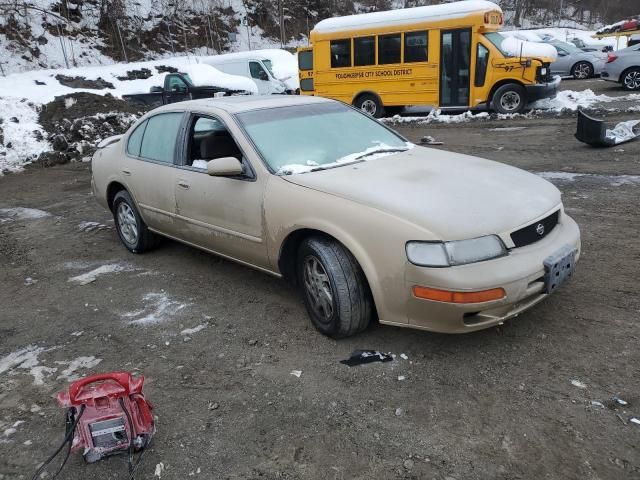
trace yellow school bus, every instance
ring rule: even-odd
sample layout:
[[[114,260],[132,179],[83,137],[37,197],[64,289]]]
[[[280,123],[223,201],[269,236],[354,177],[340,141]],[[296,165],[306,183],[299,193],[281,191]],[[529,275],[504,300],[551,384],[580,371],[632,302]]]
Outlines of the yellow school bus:
[[[531,101],[555,95],[561,78],[551,76],[549,67],[555,53],[542,44],[529,45],[523,53],[524,44],[513,38],[507,38],[498,33],[503,24],[503,14],[499,6],[489,1],[471,0],[431,6],[427,6],[325,19],[317,24],[310,34],[310,47],[299,48],[298,55],[301,94],[333,98],[355,106],[375,117],[393,114],[410,105],[426,105],[444,110],[487,108],[505,114],[522,112]]]

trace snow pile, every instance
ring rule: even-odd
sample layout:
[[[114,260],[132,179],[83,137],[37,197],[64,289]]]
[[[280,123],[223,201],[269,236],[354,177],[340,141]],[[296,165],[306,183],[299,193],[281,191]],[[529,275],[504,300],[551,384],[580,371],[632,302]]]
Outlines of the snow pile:
[[[633,101],[640,100],[640,94],[630,94],[625,96],[615,97],[604,95],[597,95],[590,89],[582,91],[577,91],[567,90],[558,92],[556,97],[544,99],[534,102],[530,107],[534,109],[549,110],[560,112],[564,110],[575,111],[582,108],[589,108],[599,103],[607,103],[617,101]]]
[[[558,55],[556,50],[552,45],[521,40],[510,35],[509,37],[505,38],[501,45],[502,51],[507,55],[513,57],[524,57],[549,58],[555,61]]]
[[[254,94],[258,94],[258,90],[256,84],[249,78],[229,74],[222,72],[210,65],[202,64],[182,66],[181,71],[189,76],[195,86],[209,86],[213,85],[219,87],[234,90],[246,91]],[[164,76],[167,74],[161,74],[162,81],[160,84],[164,84]]]
[[[0,209],[0,224],[16,221],[41,219],[52,215],[45,211],[37,209],[20,207],[15,207],[13,208],[4,208]]]
[[[0,174],[21,170],[21,166],[34,160],[43,152],[50,149],[50,145],[41,132],[41,127],[38,123],[38,107],[32,103],[22,100],[16,101],[0,97]],[[0,94],[4,94],[4,89],[0,85]]]
[[[390,118],[380,119],[384,123],[396,124],[411,123],[419,123],[423,124],[440,123],[454,124],[467,122],[471,120],[486,119],[492,118],[488,112],[473,113],[475,112],[468,111],[458,114],[443,114],[438,108],[430,111],[428,115],[424,116],[404,116],[396,115]],[[508,117],[513,119],[513,114]]]
[[[319,33],[325,33],[343,30],[376,28],[429,21],[440,21],[462,17],[480,10],[495,11],[502,12],[499,6],[492,2],[483,0],[467,0],[444,4],[400,9],[340,17],[329,18],[321,21],[315,26],[314,30]]]
[[[188,304],[179,302],[170,298],[166,293],[148,293],[142,298],[146,305],[140,310],[123,314],[122,317],[126,319],[128,324],[133,325],[145,326],[165,322],[189,305]]]

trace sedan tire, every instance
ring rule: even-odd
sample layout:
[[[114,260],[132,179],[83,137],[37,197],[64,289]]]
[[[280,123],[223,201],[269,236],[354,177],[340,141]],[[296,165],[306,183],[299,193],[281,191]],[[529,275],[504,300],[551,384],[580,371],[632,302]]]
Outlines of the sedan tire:
[[[130,252],[138,254],[143,253],[157,246],[161,238],[149,230],[139,213],[131,196],[127,191],[123,190],[115,195],[113,203],[113,213],[116,230],[121,241]]]
[[[588,62],[584,61],[580,61],[573,66],[571,70],[571,74],[575,80],[587,79],[591,78],[594,74],[594,69],[592,65]]]
[[[315,328],[325,335],[335,338],[348,337],[366,329],[370,322],[373,310],[371,297],[364,274],[352,254],[335,240],[319,236],[306,239],[299,248],[297,262],[298,278],[307,311]]]
[[[623,88],[630,91],[640,90],[640,68],[632,68],[624,73],[622,76],[621,81]]]

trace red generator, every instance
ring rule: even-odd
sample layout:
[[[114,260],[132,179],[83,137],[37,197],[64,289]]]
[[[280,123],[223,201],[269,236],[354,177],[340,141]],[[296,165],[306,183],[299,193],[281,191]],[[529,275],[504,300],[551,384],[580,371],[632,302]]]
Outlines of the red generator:
[[[155,431],[154,419],[152,413],[152,405],[145,399],[143,391],[144,376],[135,378],[128,372],[114,372],[86,377],[71,384],[67,391],[58,393],[57,400],[60,405],[67,409],[68,415],[74,416],[75,430],[70,448],[72,452],[82,451],[86,462],[93,463],[109,455],[128,452],[130,464],[133,451],[139,451],[148,446]]]

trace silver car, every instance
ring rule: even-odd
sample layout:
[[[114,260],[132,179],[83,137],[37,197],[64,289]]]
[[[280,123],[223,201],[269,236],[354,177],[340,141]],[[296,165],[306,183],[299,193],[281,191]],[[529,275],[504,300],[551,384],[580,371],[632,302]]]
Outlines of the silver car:
[[[571,76],[577,79],[587,79],[601,74],[608,56],[602,52],[586,52],[569,43],[556,40],[546,42],[555,47],[558,53],[558,59],[551,64],[551,73],[555,75],[566,76]]]
[[[627,90],[640,90],[640,44],[608,54],[609,58],[602,73],[602,79],[619,83]]]

